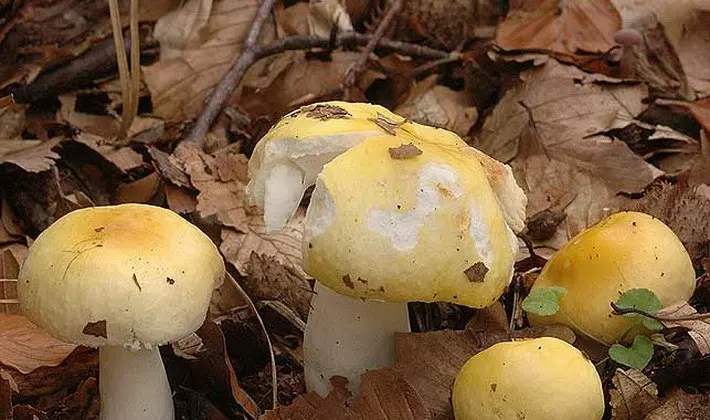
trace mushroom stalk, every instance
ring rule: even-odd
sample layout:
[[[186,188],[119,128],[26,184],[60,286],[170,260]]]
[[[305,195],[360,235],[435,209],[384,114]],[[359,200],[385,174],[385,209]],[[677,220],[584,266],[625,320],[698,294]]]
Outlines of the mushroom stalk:
[[[174,420],[174,412],[172,395],[163,363],[158,347],[135,351],[119,346],[102,346],[99,351],[99,366],[100,370],[99,385],[102,420],[123,420],[127,419],[142,420]]]
[[[304,335],[304,368],[307,391],[314,391],[325,397],[331,389],[330,378],[336,375],[347,377],[350,391],[357,395],[360,383],[360,375],[370,370],[394,366],[395,360],[395,332],[410,332],[407,303],[399,302],[386,302],[356,299],[338,294],[316,281],[314,295],[311,301],[311,307]]]

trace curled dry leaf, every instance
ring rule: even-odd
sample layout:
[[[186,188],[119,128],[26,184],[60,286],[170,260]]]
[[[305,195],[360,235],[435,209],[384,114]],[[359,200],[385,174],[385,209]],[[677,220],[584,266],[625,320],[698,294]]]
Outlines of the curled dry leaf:
[[[621,17],[610,0],[583,1],[524,0],[516,3],[502,22],[497,26],[496,43],[502,48],[508,50],[547,50],[557,54],[570,56],[582,53],[593,53],[600,54],[606,52],[614,45],[613,36],[621,27]]]
[[[42,366],[58,366],[77,346],[65,343],[55,339],[30,322],[24,316],[0,314],[0,364],[14,368],[24,374],[29,373]]]
[[[473,145],[498,160],[510,162],[518,182],[528,195],[528,217],[562,203],[569,203],[565,210],[567,217],[564,224],[566,231],[551,240],[558,245],[565,242],[568,238],[601,219],[609,206],[618,206],[615,197],[619,192],[639,193],[661,173],[632,152],[626,144],[597,134],[612,128],[621,128],[646,108],[642,103],[647,93],[643,85],[585,83],[585,74],[572,66],[564,66],[552,60],[543,66],[524,72],[521,76],[524,82],[509,90],[484,123],[482,134]],[[575,195],[570,200],[570,191]]]
[[[282,264],[276,257],[269,255],[262,255],[252,252],[247,267],[248,275],[244,282],[244,287],[248,294],[257,301],[279,301],[298,314],[301,319],[306,319],[310,308],[310,301],[313,293],[309,282],[296,270],[288,265]]]
[[[240,53],[244,39],[258,7],[259,2],[255,0],[226,0],[215,2],[210,9],[211,0],[191,0],[180,9],[159,20],[157,24],[163,31],[158,33],[172,48],[161,53],[161,60],[144,68],[144,79],[150,91],[155,114],[169,120],[177,121],[196,117],[203,108],[206,96],[228,70],[235,57]],[[185,27],[180,22],[191,22],[189,36],[185,32]],[[210,10],[209,18],[199,13]]]
[[[276,261],[300,276],[307,277],[302,268],[302,253],[301,249],[302,223],[306,212],[301,208],[283,229],[271,234],[266,233],[262,214],[249,215],[247,222],[247,228],[244,233],[229,229],[222,229],[222,241],[220,249],[225,258],[229,262],[244,276],[249,275],[249,265],[252,253],[262,256],[274,257]]]
[[[614,387],[610,392],[612,415],[612,420],[641,420],[645,418],[646,414],[660,406],[656,384],[654,383],[640,371],[632,369],[625,371],[621,369],[617,369],[612,380]]]
[[[372,420],[428,420],[432,418],[424,402],[415,389],[393,369],[383,369],[368,372],[363,374],[360,389],[360,396],[352,402],[352,396],[347,389],[347,380],[342,377],[335,377],[330,380],[334,387],[328,396],[324,398],[313,392],[299,396],[291,405],[283,407],[265,413],[259,420],[321,420],[332,419],[355,420],[365,419]]]
[[[9,164],[14,165],[28,172],[36,173],[50,169],[60,157],[55,151],[62,139],[56,138],[51,140],[39,143],[32,147],[24,148],[16,152],[6,154],[0,158],[0,168],[5,165]]]
[[[705,320],[691,320],[689,321],[677,321],[673,322],[665,321],[662,322],[666,328],[681,327],[688,329],[688,334],[696,344],[701,355],[704,356],[710,354],[710,324]],[[660,310],[656,313],[662,316],[679,317],[697,314],[697,311],[686,302],[683,302]]]
[[[202,341],[205,347],[205,351],[197,355],[201,375],[204,374],[216,388],[217,392],[234,400],[241,407],[253,418],[257,418],[261,412],[256,404],[246,392],[240,387],[233,367],[226,348],[225,338],[219,326],[210,320],[206,320],[196,333]]]
[[[409,96],[404,102],[396,108],[394,112],[406,118],[419,123],[448,129],[463,137],[467,136],[469,131],[476,121],[478,114],[476,108],[469,105],[469,95],[464,91],[455,91],[445,86],[437,84],[438,75],[433,75],[416,84]]]
[[[236,173],[246,171],[227,167],[233,165],[246,165],[246,160],[238,158],[230,159],[226,158],[218,159],[205,153],[194,142],[182,142],[175,150],[171,158],[172,162],[179,167],[183,168],[184,172],[189,175],[191,184],[199,191],[196,208],[203,218],[215,216],[223,226],[228,226],[245,233],[249,230],[244,201],[245,191],[245,184],[236,179],[222,179],[220,175]]]

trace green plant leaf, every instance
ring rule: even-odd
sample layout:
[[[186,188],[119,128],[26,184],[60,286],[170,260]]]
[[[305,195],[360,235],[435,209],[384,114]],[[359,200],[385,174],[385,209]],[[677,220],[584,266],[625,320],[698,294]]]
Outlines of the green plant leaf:
[[[620,364],[639,370],[643,370],[652,358],[654,352],[653,343],[648,337],[641,335],[637,335],[634,339],[632,346],[628,348],[618,344],[612,345],[608,352],[610,358]]]
[[[650,290],[643,288],[639,288],[629,290],[622,294],[615,304],[621,308],[632,308],[653,314],[664,307],[657,296]],[[644,315],[631,313],[633,314],[625,314],[622,316],[632,319],[637,323],[641,323],[648,329],[654,331],[659,331],[663,329],[663,325],[657,321]]]
[[[560,301],[566,292],[565,288],[557,286],[550,286],[535,289],[524,299],[521,306],[527,312],[543,316],[549,316],[555,314],[559,309],[560,305]]]

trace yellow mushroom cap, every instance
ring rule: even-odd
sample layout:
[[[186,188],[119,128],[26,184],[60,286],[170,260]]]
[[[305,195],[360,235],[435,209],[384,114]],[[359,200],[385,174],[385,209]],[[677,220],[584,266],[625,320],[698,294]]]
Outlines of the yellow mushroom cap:
[[[256,145],[249,163],[249,171],[250,181],[247,187],[247,204],[264,209],[267,232],[282,228],[295,211],[306,189],[313,184],[323,165],[332,159],[368,137],[382,134],[389,130],[396,130],[406,120],[381,106],[364,103],[352,103],[340,101],[331,101],[304,106],[282,117]]]
[[[526,198],[522,190],[515,181],[510,167],[491,158],[466,144],[459,136],[452,132],[411,122],[379,105],[338,101],[330,101],[303,106],[280,119],[257,144],[249,163],[250,182],[247,187],[247,204],[263,209],[266,228],[269,232],[282,228],[293,215],[307,188],[313,185],[317,175],[325,164],[367,138],[385,134],[415,136],[427,141],[460,148],[461,152],[473,155],[480,161],[509,224],[515,232],[521,231],[524,225]]]
[[[403,132],[395,136],[389,134],[369,138],[328,163],[318,177],[305,220],[304,239],[304,267],[308,273],[333,290],[347,296],[393,301],[450,301],[473,307],[487,307],[498,298],[510,282],[517,246],[517,239],[507,224],[482,166],[476,157],[462,152],[458,146],[427,142]]]
[[[564,341],[550,337],[498,343],[470,358],[458,372],[452,391],[452,400],[455,420],[489,420],[512,419],[539,420],[598,420],[602,418],[605,406],[602,383],[594,366],[581,351]]]
[[[635,334],[631,334],[632,320],[625,317],[612,315],[611,302],[616,302],[621,294],[631,289],[642,288],[651,290],[665,306],[689,300],[695,288],[695,275],[691,260],[681,242],[668,226],[649,215],[637,212],[621,212],[612,215],[574,237],[550,259],[536,280],[532,290],[549,286],[560,286],[566,289],[558,313],[552,316],[540,316],[529,314],[530,322],[535,325],[554,323],[562,323],[607,345],[620,341],[631,342]]]
[[[65,341],[88,346],[110,345],[137,348],[163,344],[186,336],[198,329],[205,319],[213,289],[221,284],[225,273],[224,263],[214,243],[200,230],[170,210],[142,204],[125,204],[76,210],[62,217],[41,233],[32,245],[20,271],[17,288],[22,312],[34,323],[52,335]]]

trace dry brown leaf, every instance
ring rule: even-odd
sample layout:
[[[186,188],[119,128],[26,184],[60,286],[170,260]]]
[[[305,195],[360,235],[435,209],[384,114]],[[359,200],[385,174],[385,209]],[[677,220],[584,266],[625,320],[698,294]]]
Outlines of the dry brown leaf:
[[[11,236],[19,236],[23,234],[22,230],[19,226],[19,223],[10,206],[7,200],[3,198],[0,202],[0,218],[2,226],[2,230]]]
[[[237,180],[226,180],[220,179],[220,174],[241,172],[241,170],[230,166],[235,165],[246,165],[245,159],[227,158],[217,159],[213,156],[205,153],[194,142],[182,142],[175,150],[171,158],[176,165],[183,168],[184,172],[189,175],[191,184],[199,191],[196,208],[203,218],[215,216],[223,226],[231,227],[241,232],[249,231],[244,199],[245,193],[245,184]]]
[[[130,183],[120,185],[116,190],[115,201],[118,203],[147,203],[155,205],[161,205],[165,197],[161,179],[157,172],[153,172],[147,176]]]
[[[334,51],[330,61],[324,61],[306,58],[304,52],[287,52],[275,57],[271,65],[265,69],[263,73],[249,75],[245,80],[241,101],[246,109],[265,115],[281,116],[292,110],[293,104],[311,102],[316,99],[331,96],[340,89],[345,74],[355,63],[360,56],[360,52],[344,51]],[[374,80],[384,77],[380,73],[370,70],[365,70],[358,78],[359,89],[363,91],[367,89]]]
[[[690,112],[706,133],[710,136],[710,98],[704,99],[692,102],[675,101],[665,100],[658,100],[657,103],[661,105],[670,106],[675,106],[683,108]]]
[[[574,333],[565,327],[555,325],[548,328],[526,329],[509,333],[507,329],[507,320],[502,306],[497,305],[486,310],[484,316],[462,331],[438,331],[422,333],[400,333],[396,335],[397,361],[394,369],[417,390],[432,414],[432,418],[440,420],[453,419],[453,414],[450,399],[451,388],[458,370],[470,357],[492,345],[510,338],[525,338],[545,336],[553,336],[570,342],[575,340]],[[500,317],[502,312],[502,321],[495,319]]]
[[[612,380],[615,388],[610,390],[610,404],[612,408],[612,420],[643,420],[646,414],[660,406],[656,384],[654,383],[640,371],[631,369],[625,371],[617,369]]]
[[[632,26],[656,20],[662,24],[662,29],[676,54],[691,88],[701,97],[710,94],[710,52],[707,48],[710,37],[710,26],[706,25],[710,17],[710,7],[708,2],[704,0],[611,0],[623,17],[624,26]]]
[[[165,185],[166,200],[169,208],[177,213],[184,214],[189,214],[195,211],[197,206],[197,202],[196,195],[193,191],[186,188],[173,185],[167,182]]]
[[[688,333],[696,344],[701,355],[704,356],[710,354],[710,323],[704,320],[692,320],[688,321],[661,321],[666,328],[681,327],[688,329]],[[696,310],[686,302],[682,302],[666,308],[664,308],[657,312],[657,316],[680,317],[697,314]]]
[[[313,293],[309,282],[296,270],[287,265],[280,263],[276,257],[268,255],[262,255],[252,252],[247,266],[248,274],[243,283],[245,290],[255,301],[279,301],[298,314],[301,319],[306,319],[310,309],[310,301]]]
[[[127,172],[140,167],[143,165],[143,156],[129,147],[122,147],[116,150],[104,153],[104,156],[110,161],[115,164],[118,168],[124,172]]]
[[[621,17],[609,0],[583,1],[523,0],[511,4],[512,6],[506,18],[497,26],[496,43],[505,50],[545,50],[564,55],[573,55],[581,53],[593,53],[600,54],[606,52],[614,45],[613,36],[621,27]]]
[[[260,256],[267,256],[274,257],[277,262],[283,265],[286,269],[303,277],[307,277],[302,268],[302,221],[305,216],[305,211],[300,209],[283,229],[270,234],[265,233],[265,227],[262,214],[249,215],[247,229],[244,234],[231,229],[222,229],[222,240],[220,249],[226,260],[230,263],[245,277],[249,274],[249,265],[252,252]]]
[[[114,136],[120,132],[121,122],[114,116],[90,114],[76,110],[77,95],[74,92],[69,94],[59,95],[59,100],[61,104],[57,119],[66,123],[84,132],[107,138]]]
[[[710,396],[706,394],[688,394],[679,388],[675,388],[665,399],[662,405],[649,413],[643,420],[693,420],[710,419]]]
[[[484,123],[481,137],[475,141],[475,146],[498,160],[510,162],[519,183],[528,195],[528,217],[562,203],[569,203],[565,210],[567,217],[560,233],[550,242],[557,246],[606,215],[606,208],[615,206],[615,195],[620,192],[640,192],[661,173],[632,152],[625,143],[596,134],[612,128],[620,128],[626,125],[646,107],[641,103],[647,94],[643,85],[584,83],[586,75],[575,67],[562,65],[552,60],[543,66],[524,72],[522,76],[524,82],[508,91]]]
[[[63,139],[61,138],[54,139],[37,144],[33,147],[29,147],[0,157],[0,168],[4,165],[11,164],[16,166],[28,172],[42,172],[51,168],[54,164],[55,160],[61,158],[54,150]]]
[[[257,418],[260,413],[258,406],[239,385],[234,368],[227,352],[225,338],[219,326],[210,320],[206,320],[196,333],[202,341],[205,347],[205,352],[198,354],[202,373],[207,374],[212,380],[213,385],[217,388],[218,392],[224,395],[228,395],[253,418]]]
[[[347,389],[347,380],[341,377],[334,377],[331,381],[334,387],[327,397],[323,398],[313,392],[299,396],[291,405],[279,407],[275,410],[267,411],[259,420],[330,420],[334,419],[353,420],[428,420],[432,418],[421,397],[411,385],[393,370],[389,369],[383,369],[363,373],[359,396],[356,401],[350,401],[352,396]]]
[[[404,117],[419,123],[445,128],[458,134],[463,137],[467,136],[470,129],[475,123],[478,115],[476,108],[470,105],[466,91],[455,91],[445,86],[437,84],[438,75],[433,75],[416,84],[405,102],[396,108],[394,112]]]
[[[284,9],[277,9],[277,17],[278,27],[281,36],[300,35],[307,36],[309,33],[308,21],[307,17],[309,13],[309,4],[304,2],[298,2]]]
[[[0,314],[0,364],[11,367],[25,374],[29,373],[42,366],[58,366],[77,347],[55,339],[30,322],[24,316]]]
[[[161,50],[161,60],[144,68],[144,79],[151,93],[154,114],[173,121],[195,118],[203,108],[206,96],[226,72],[235,58],[240,52],[244,39],[258,7],[259,2],[255,0],[225,0],[213,2],[211,13],[206,23],[195,15],[201,5],[206,5],[211,0],[191,0],[178,11],[165,17],[175,23],[181,15],[186,15],[185,19],[195,21],[190,33],[185,40],[181,27],[169,26],[159,20],[157,25],[162,25],[165,29],[164,39],[179,39],[172,44],[173,48]],[[170,30],[177,30],[179,34],[172,34]]]

